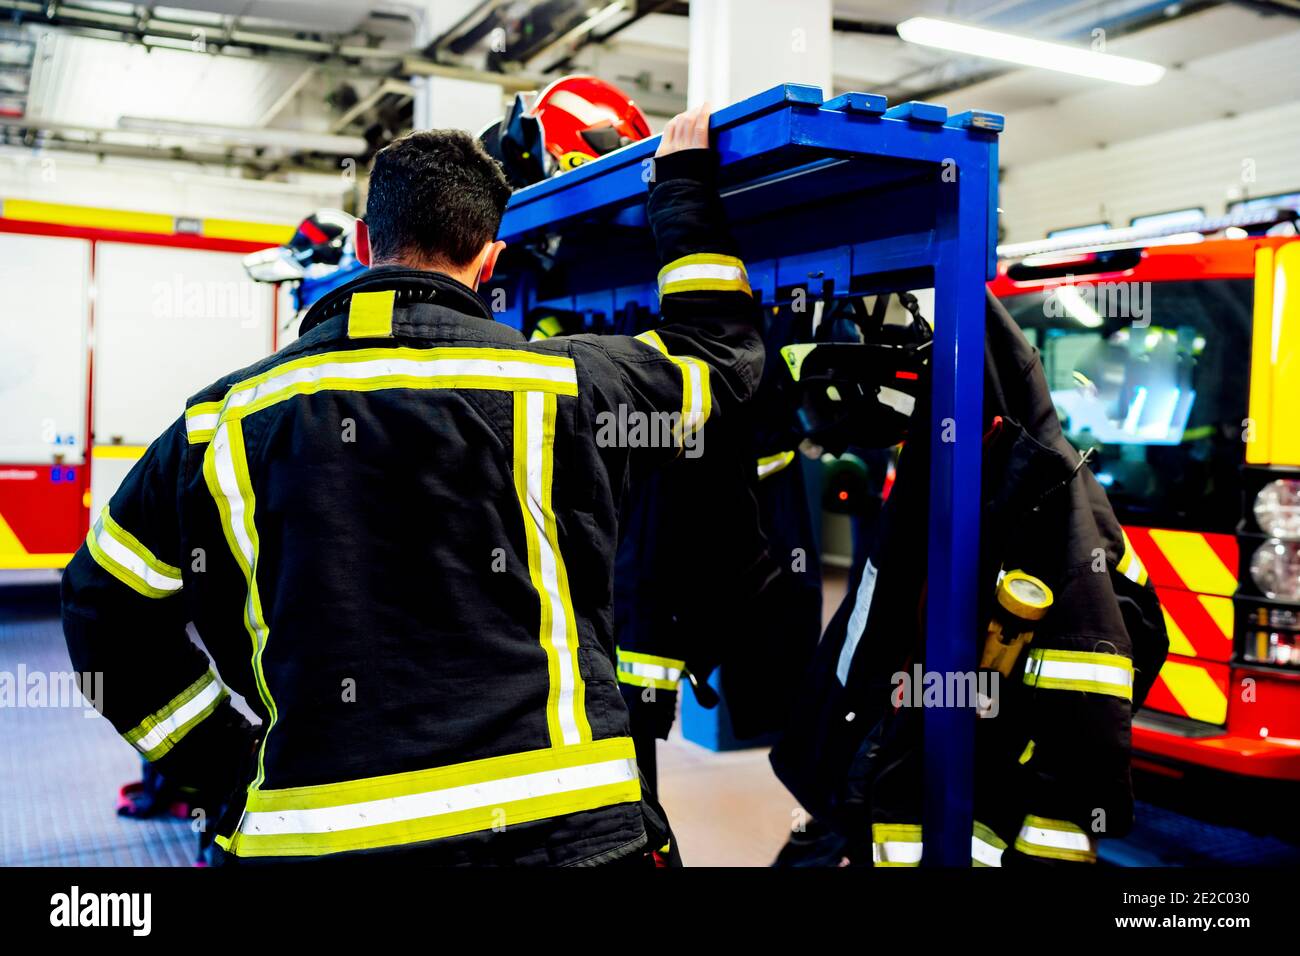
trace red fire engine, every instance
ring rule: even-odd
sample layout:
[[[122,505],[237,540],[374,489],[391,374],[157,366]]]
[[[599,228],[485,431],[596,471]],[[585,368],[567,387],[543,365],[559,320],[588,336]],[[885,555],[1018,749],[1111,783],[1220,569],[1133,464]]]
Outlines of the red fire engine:
[[[145,447],[183,411],[185,398],[202,384],[271,352],[277,345],[277,302],[273,288],[249,281],[241,265],[241,255],[286,241],[293,227],[213,219],[187,219],[164,215],[0,199],[0,284],[6,299],[0,320],[0,569],[62,569],[85,536],[90,516],[102,507]]]
[[[991,287],[1041,352],[1045,371],[1067,435],[1080,450],[1091,449],[1090,465],[1108,493],[1141,565],[1129,571],[1154,583],[1171,638],[1169,657],[1134,727],[1135,763],[1170,774],[1196,767],[1259,778],[1300,780],[1300,237],[1250,234],[1267,216],[1246,216],[1165,229],[1144,237],[1138,230],[1118,230],[1066,241],[1046,241],[1009,248]]]

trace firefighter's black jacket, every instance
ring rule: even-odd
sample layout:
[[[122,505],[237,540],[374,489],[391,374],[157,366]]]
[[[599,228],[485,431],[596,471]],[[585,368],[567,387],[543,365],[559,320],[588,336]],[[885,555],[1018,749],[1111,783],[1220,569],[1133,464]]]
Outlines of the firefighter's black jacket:
[[[977,720],[973,862],[1093,861],[1099,837],[1123,835],[1131,827],[1130,723],[1165,659],[1168,644],[1158,600],[1095,478],[1062,433],[1038,356],[1000,304],[990,296],[986,324],[979,621],[989,620],[999,571],[1025,570],[1046,582],[1056,598],[1010,680],[1000,681],[997,716]],[[912,864],[920,860],[922,800],[922,712],[923,697],[901,694],[897,675],[923,668],[930,412],[920,402],[870,560],[827,629],[807,678],[793,727],[771,754],[776,772],[808,811],[855,841],[858,856],[883,864]],[[969,635],[979,651],[984,633]]]
[[[709,151],[694,150],[661,159],[647,208],[663,267],[659,280],[665,324],[645,337],[573,336],[535,344],[495,321],[475,292],[440,274],[378,268],[316,304],[292,346],[203,390],[133,469],[72,560],[63,581],[64,627],[75,668],[105,674],[104,714],[138,750],[180,780],[242,789],[216,841],[236,858],[289,858],[345,853],[415,853],[432,862],[596,863],[640,851],[648,838],[626,712],[615,677],[610,579],[620,500],[631,477],[673,457],[707,422],[732,415],[754,390],[763,361],[747,279],[727,233]],[[263,722],[257,746],[229,703],[227,687],[244,695]],[[191,620],[211,654],[211,662],[185,634]]]

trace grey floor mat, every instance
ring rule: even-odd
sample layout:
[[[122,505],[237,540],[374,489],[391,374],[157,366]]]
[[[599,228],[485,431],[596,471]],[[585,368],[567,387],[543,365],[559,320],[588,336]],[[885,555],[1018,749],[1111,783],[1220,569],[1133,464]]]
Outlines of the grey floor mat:
[[[102,717],[86,718],[86,707],[0,707],[0,866],[189,866],[194,859],[198,841],[187,820],[128,820],[115,814],[116,793],[122,784],[140,777],[140,759]],[[0,589],[0,671],[1,679],[16,680],[21,668],[28,674],[68,673],[71,669],[58,618],[57,591],[14,597]]]

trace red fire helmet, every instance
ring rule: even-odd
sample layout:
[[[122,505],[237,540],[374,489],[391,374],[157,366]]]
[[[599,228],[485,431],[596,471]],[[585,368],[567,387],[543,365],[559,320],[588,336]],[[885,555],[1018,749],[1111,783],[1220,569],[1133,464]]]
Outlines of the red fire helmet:
[[[574,75],[554,81],[540,93],[531,110],[542,125],[545,146],[561,172],[632,142],[651,136],[648,119],[633,100],[613,85],[593,76]]]

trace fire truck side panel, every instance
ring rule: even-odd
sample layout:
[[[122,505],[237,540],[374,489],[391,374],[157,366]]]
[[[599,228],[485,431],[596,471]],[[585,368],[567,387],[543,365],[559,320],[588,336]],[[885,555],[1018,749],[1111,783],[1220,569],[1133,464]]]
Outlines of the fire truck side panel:
[[[185,399],[203,385],[272,351],[272,287],[248,280],[237,255],[193,249],[160,248],[105,242],[98,244],[96,264],[97,293],[95,323],[96,355],[93,434],[95,445],[146,446],[183,412]]]
[[[1233,605],[1243,558],[1237,535],[1135,526],[1124,527],[1158,594],[1169,633],[1170,654],[1133,729],[1134,751],[1165,761],[1246,776],[1300,781],[1300,670],[1253,665],[1234,654],[1234,636],[1241,616]],[[1291,467],[1300,465],[1300,252],[1300,241],[1282,236],[1147,248],[1136,267],[1116,272],[1090,274],[1081,264],[1080,282],[1149,282],[1254,278],[1248,420],[1242,423],[1246,463]],[[1012,281],[1004,264],[990,287],[999,298],[1051,287],[1063,281],[1059,276]]]
[[[0,570],[62,567],[85,535],[84,513],[87,338],[91,244],[83,239],[0,234],[0,287],[5,290],[6,302],[0,322]]]

